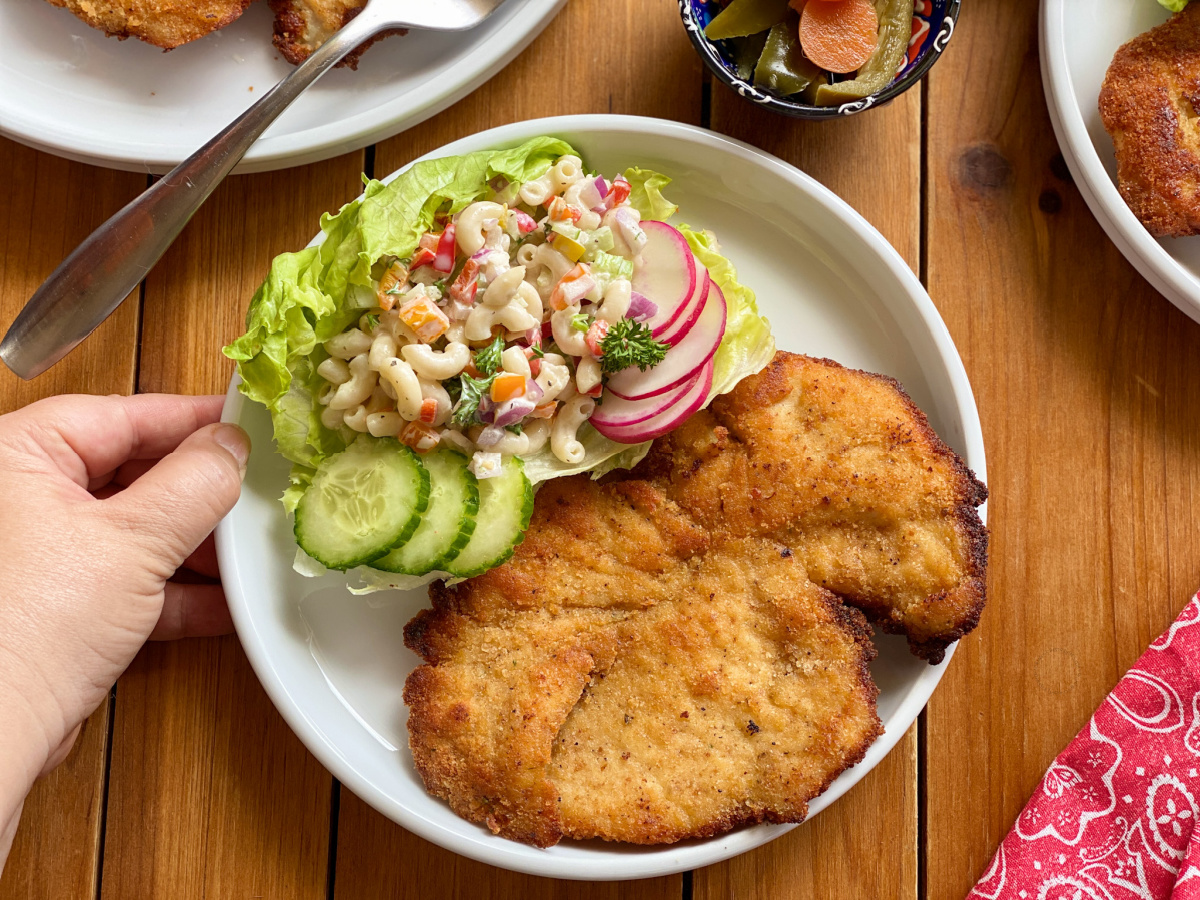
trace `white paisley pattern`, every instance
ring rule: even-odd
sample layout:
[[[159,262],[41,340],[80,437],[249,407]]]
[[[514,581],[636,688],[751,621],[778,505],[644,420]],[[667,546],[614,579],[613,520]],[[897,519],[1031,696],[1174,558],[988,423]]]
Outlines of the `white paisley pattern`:
[[[978,900],[1200,900],[1200,802],[1200,679],[1192,664],[1200,659],[1200,595],[1196,596],[1115,688],[1087,725],[1054,762],[969,898]]]

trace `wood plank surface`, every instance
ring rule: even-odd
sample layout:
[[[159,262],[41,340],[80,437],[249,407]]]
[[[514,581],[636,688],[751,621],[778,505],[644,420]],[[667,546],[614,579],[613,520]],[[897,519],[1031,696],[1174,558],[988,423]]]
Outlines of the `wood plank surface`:
[[[610,5],[573,0],[520,58],[480,89],[434,119],[376,146],[376,175],[384,175],[427,152],[462,136],[504,123],[545,116],[610,111],[699,122],[701,110],[701,67],[683,32],[674,3]],[[613,885],[589,885],[523,876],[468,861],[409,834],[343,789],[339,820],[335,896],[340,900],[374,897],[549,898],[593,897],[650,898],[680,897],[681,877]],[[546,85],[546,72],[561,71],[556,62],[575,53],[579,34],[604,34],[586,70],[577,70],[552,90],[530,89],[529,85]]]
[[[324,898],[326,890],[332,781],[281,719],[262,690],[235,638],[147,645],[117,686],[102,890],[105,900],[221,897]],[[233,178],[216,192],[146,282],[139,390],[190,393],[224,392],[233,368],[219,348],[242,331],[246,305],[277,253],[303,247],[317,229],[319,217],[359,193],[362,152],[298,169]]]
[[[948,53],[931,74],[928,89],[928,232],[925,237],[930,289],[964,358],[981,412],[989,465],[991,547],[990,600],[979,631],[963,643],[927,710],[926,874],[929,900],[961,899],[984,868],[1052,759],[1078,731],[1117,680],[1200,587],[1200,396],[1194,363],[1200,353],[1200,329],[1148,286],[1121,257],[1092,217],[1059,157],[1038,78],[1036,3],[975,0],[964,13]]]
[[[80,240],[145,187],[145,176],[110,171],[67,161],[0,139],[0,304],[0,326],[6,329],[33,292]],[[0,882],[0,900],[89,897],[95,892],[103,811],[103,793],[109,710],[106,702],[88,719],[72,753],[60,768],[37,784],[25,804],[21,826]],[[134,385],[139,305],[136,291],[89,341],[48,372],[26,383],[0,365],[0,414],[47,396],[63,393],[131,393]]]
[[[697,871],[694,877],[695,900],[726,898],[915,898],[917,894],[917,742],[915,725],[883,762],[841,800],[785,837],[725,863]],[[800,122],[769,114],[715,82],[712,87],[712,128],[747,141],[799,167],[833,190],[878,228],[917,273],[920,260],[921,160],[921,95],[912,89],[888,107],[867,115],[832,122]]]

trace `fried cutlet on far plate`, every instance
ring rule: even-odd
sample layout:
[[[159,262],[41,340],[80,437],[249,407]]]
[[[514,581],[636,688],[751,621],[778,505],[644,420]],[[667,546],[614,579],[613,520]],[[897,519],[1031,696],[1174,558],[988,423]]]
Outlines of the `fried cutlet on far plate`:
[[[238,18],[250,4],[251,0],[49,0],[53,5],[66,8],[89,25],[121,39],[134,37],[168,50],[198,39],[229,24]]]
[[[275,45],[289,62],[298,65],[364,8],[367,0],[269,0],[269,4],[275,15]],[[406,33],[406,29],[393,29],[381,33],[358,47],[337,65],[355,69],[361,56],[369,46],[386,37]]]
[[[947,646],[974,628],[984,605],[987,535],[975,508],[986,499],[986,489],[931,429],[926,418],[893,379],[841,367],[835,362],[779,352],[770,365],[657,442],[636,473],[662,483],[665,492],[709,532],[768,536],[794,549],[812,580],[857,606],[888,632],[905,634],[914,653],[933,662],[940,661]]]
[[[508,564],[460,585],[432,589],[433,607],[409,623],[405,641],[427,661],[409,677],[405,690],[414,763],[432,794],[445,798],[458,814],[513,839],[548,847],[564,836],[651,844],[716,834],[745,823],[801,821],[810,799],[863,754],[880,731],[868,663],[874,654],[863,617],[809,581],[787,547],[756,537],[712,540],[655,487],[640,480],[601,485],[581,476],[549,482],[540,492],[528,537]]]
[[[1157,236],[1185,236],[1200,233],[1200,125],[1196,105],[1200,100],[1200,4],[1193,2],[1169,21],[1129,41],[1117,51],[1108,70],[1099,98],[1100,115],[1114,143],[1118,167],[1118,187],[1127,204],[1151,233]]]

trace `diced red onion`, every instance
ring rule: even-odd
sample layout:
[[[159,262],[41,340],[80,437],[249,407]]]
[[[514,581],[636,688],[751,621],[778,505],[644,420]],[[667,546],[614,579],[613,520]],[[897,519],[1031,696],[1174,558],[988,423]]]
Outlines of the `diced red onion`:
[[[552,324],[549,320],[541,324],[541,336],[543,344],[552,338]]]
[[[597,175],[594,183],[602,201],[607,196],[609,189],[605,180],[604,177]]]
[[[538,326],[534,326],[526,331],[521,341],[525,346],[532,347],[541,347],[543,336],[542,328]]]
[[[493,427],[501,428],[518,423],[534,409],[537,403],[525,396],[504,401],[497,406]],[[480,446],[484,446],[481,437]]]
[[[496,404],[486,393],[480,400],[478,407],[478,413],[481,421],[491,424],[494,420]]]
[[[486,450],[499,444],[506,434],[504,427],[494,424],[490,424],[482,430],[475,442],[480,447]]]
[[[655,303],[636,291],[632,291],[630,303],[627,313],[628,318],[639,322],[643,322],[655,316],[658,312],[658,307]]]
[[[544,392],[540,385],[532,378],[527,377],[526,382],[526,392],[525,397],[532,401],[538,401],[544,396]]]

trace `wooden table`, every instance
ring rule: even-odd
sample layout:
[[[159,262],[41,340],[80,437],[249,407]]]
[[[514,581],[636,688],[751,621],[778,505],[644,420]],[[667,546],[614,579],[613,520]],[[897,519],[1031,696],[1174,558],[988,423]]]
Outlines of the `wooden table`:
[[[239,333],[246,304],[275,253],[304,246],[320,214],[358,194],[360,171],[383,174],[450,140],[509,121],[564,113],[621,112],[678,119],[737,136],[795,163],[847,199],[894,244],[927,286],[966,362],[980,410],[989,459],[992,556],[989,605],[979,629],[964,641],[926,712],[885,761],[830,810],[773,843],[729,862],[680,876],[618,885],[559,882],[512,874],[460,858],[408,834],[340,787],[306,751],[266,699],[235,638],[148,646],[91,719],[69,761],[34,789],[0,888],[0,900],[191,898],[629,898],[963,898],[1052,759],[1200,582],[1200,329],[1150,288],[1106,239],[1075,189],[1054,141],[1039,81],[1035,0],[970,0],[946,55],[923,85],[886,108],[846,121],[807,125],[764,114],[706,77],[668,0],[575,0],[508,70],[433,121],[368,149],[304,168],[232,179],[218,191],[134,297],[70,358],[30,385],[0,371],[0,400],[7,409],[59,392],[223,392],[231,367],[218,348]],[[39,283],[79,240],[147,185],[146,177],[77,165],[0,140],[0,322],[7,324]]]

